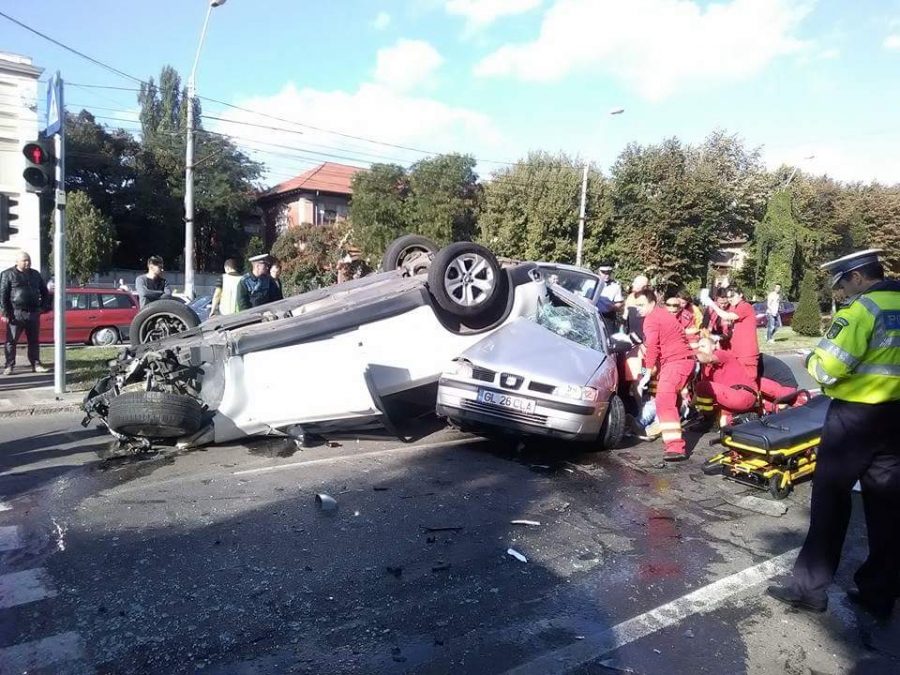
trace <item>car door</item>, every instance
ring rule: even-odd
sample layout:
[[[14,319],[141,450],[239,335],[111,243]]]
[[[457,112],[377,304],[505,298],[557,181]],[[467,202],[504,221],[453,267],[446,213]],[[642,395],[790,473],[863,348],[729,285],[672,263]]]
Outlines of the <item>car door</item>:
[[[91,333],[96,326],[100,316],[99,294],[85,291],[75,291],[67,294],[66,331],[66,343],[85,343],[89,341]]]
[[[128,335],[128,329],[138,310],[137,306],[130,293],[121,293],[105,292],[100,294],[100,316],[97,325],[107,327],[115,327],[122,339],[126,339]]]

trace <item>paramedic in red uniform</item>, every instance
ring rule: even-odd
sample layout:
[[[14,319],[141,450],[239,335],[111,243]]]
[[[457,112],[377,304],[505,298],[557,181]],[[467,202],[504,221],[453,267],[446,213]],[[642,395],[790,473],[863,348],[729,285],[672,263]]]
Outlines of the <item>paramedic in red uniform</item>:
[[[683,329],[676,316],[657,304],[656,295],[652,289],[645,289],[635,293],[634,304],[643,320],[644,344],[646,351],[644,358],[644,367],[657,377],[656,406],[660,429],[665,446],[664,460],[674,462],[687,459],[686,447],[683,439],[678,404],[678,396],[687,383],[696,363],[695,357],[689,346]]]
[[[697,359],[703,366],[700,380],[695,388],[697,409],[701,412],[710,413],[717,407],[721,413],[719,423],[723,426],[730,423],[732,415],[753,410],[756,404],[755,384],[733,355],[727,351],[715,348],[715,342],[707,337],[699,339]]]
[[[759,350],[755,312],[751,304],[746,301],[741,290],[737,286],[732,286],[727,289],[727,297],[730,306],[729,310],[724,310],[717,306],[715,302],[707,300],[708,307],[722,319],[732,323],[732,332],[729,345],[729,351],[744,368],[755,384],[758,378]]]

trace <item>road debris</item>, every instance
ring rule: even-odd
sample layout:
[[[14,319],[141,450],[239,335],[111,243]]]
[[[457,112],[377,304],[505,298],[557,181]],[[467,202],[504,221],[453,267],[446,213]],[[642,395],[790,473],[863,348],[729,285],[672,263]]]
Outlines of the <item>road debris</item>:
[[[402,566],[387,566],[386,571],[393,576],[398,579],[402,576],[403,570]]]
[[[337,510],[338,506],[337,501],[332,497],[324,493],[317,493],[315,497],[316,504],[322,511],[329,512]]]
[[[607,659],[599,662],[599,665],[604,668],[610,670],[627,673],[636,673],[633,669],[617,665],[612,659]]]
[[[432,572],[437,572],[450,570],[452,564],[439,560],[436,564],[432,566]]]
[[[515,558],[523,563],[527,563],[527,559],[524,555],[512,548],[507,549],[507,554]]]
[[[433,533],[438,532],[458,532],[464,529],[463,526],[449,526],[429,527],[427,526],[423,528],[427,532]]]
[[[513,521],[512,519],[511,524],[518,525],[535,526],[539,526],[542,524],[537,521],[518,519]]]

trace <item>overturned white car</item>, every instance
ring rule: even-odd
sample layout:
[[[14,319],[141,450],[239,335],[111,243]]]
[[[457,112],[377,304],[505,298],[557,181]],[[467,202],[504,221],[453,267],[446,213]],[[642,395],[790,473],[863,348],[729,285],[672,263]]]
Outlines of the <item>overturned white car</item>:
[[[124,350],[83,401],[86,419],[98,418],[120,441],[137,441],[146,447],[152,439],[172,439],[186,447],[227,441],[249,435],[322,433],[379,423],[393,431],[391,411],[407,401],[434,407],[438,379],[447,362],[492,332],[519,317],[535,315],[548,292],[538,269],[527,263],[503,270],[489,250],[468,242],[454,243],[434,253],[419,237],[408,237],[389,249],[394,269],[290,298],[232,316],[211,318],[194,329]]]

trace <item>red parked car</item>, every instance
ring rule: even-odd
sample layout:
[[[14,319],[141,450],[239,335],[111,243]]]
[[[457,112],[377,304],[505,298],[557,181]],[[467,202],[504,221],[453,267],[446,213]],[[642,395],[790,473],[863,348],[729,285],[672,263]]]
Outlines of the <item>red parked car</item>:
[[[66,343],[84,343],[102,346],[109,346],[129,339],[129,327],[139,308],[138,299],[130,293],[114,289],[80,287],[66,288]],[[52,311],[41,315],[40,343],[53,343],[54,318]]]

